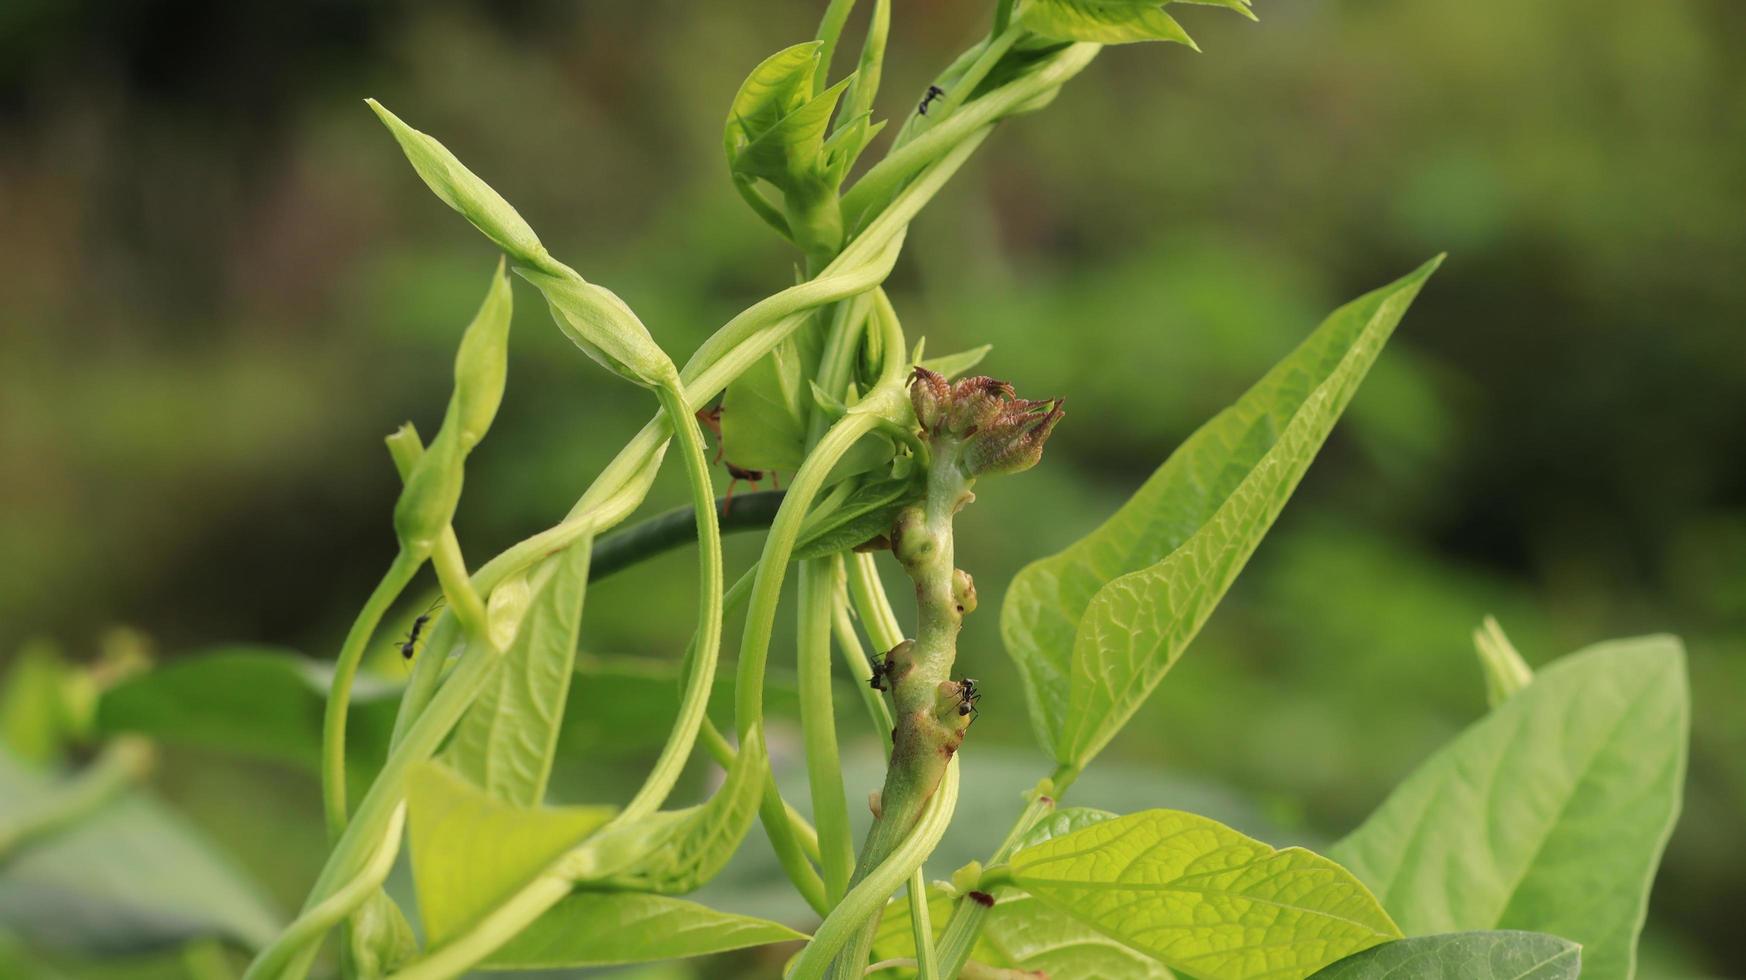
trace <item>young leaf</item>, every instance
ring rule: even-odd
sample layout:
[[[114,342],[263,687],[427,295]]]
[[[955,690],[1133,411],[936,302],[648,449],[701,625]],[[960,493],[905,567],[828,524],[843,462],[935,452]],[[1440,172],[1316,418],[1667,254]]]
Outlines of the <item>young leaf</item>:
[[[565,861],[565,870],[583,887],[594,886],[664,894],[686,894],[703,886],[725,866],[754,824],[763,790],[762,754],[755,729],[740,751],[722,784],[707,803],[675,812],[664,812],[619,831],[609,831],[596,837]]]
[[[414,958],[420,952],[416,936],[401,908],[383,891],[379,889],[351,916],[349,933],[352,963],[357,976],[369,980],[387,975],[400,965]]]
[[[1545,934],[1515,931],[1457,933],[1397,940],[1354,954],[1314,974],[1315,980],[1576,980],[1581,970],[1581,947],[1567,940]]]
[[[284,924],[259,887],[237,870],[198,830],[143,791],[135,791],[85,820],[10,856],[0,876],[0,933],[22,937],[39,948],[114,955],[156,949],[201,938],[223,937],[256,949],[272,940]],[[0,752],[0,826],[29,809],[53,790],[50,779],[26,769],[8,753]]]
[[[1015,577],[1002,611],[1002,635],[1025,680],[1028,702],[1040,740],[1064,763],[1082,767],[1111,739],[1156,686],[1200,628],[1270,526],[1437,261],[1336,311],[1302,344],[1235,403],[1186,440],[1125,505],[1103,525],[1061,553],[1030,564]]]
[[[500,802],[437,763],[423,763],[409,774],[407,799],[413,871],[426,938],[433,947],[457,933],[545,871],[607,821],[613,810],[603,807],[525,808]]]
[[[1365,886],[1334,862],[1298,847],[1278,851],[1207,818],[1179,811],[1153,810],[1096,823],[1017,852],[1011,860],[1012,881],[1042,901],[1133,948],[1206,980],[1280,974],[1303,976],[1352,953],[1402,935]]]
[[[720,424],[724,459],[740,467],[753,470],[794,472],[804,458],[810,392],[807,381],[817,373],[822,339],[818,330],[802,327],[728,385],[724,393]]]
[[[482,967],[501,970],[562,969],[623,964],[682,958],[808,938],[803,934],[775,922],[721,912],[699,904],[667,897],[632,893],[581,893],[566,897],[490,956]]]
[[[1141,41],[1172,41],[1194,46],[1194,42],[1175,20],[1164,11],[1161,0],[1022,0],[1019,16],[1020,23],[1038,35],[1057,40],[1117,44]]]
[[[1544,668],[1522,689],[1418,768],[1356,832],[1333,848],[1333,854],[1373,888],[1402,925],[1415,935],[1477,929],[1523,929],[1551,933],[1583,944],[1583,976],[1603,980],[1633,976],[1637,942],[1655,869],[1678,814],[1684,782],[1689,706],[1682,645],[1670,636],[1601,643]]]
[[[771,55],[746,78],[731,105],[725,128],[724,140],[730,164],[736,171],[738,157],[746,146],[763,134],[777,127],[781,121],[804,105],[812,97],[812,82],[819,65],[821,42],[813,41],[795,45]]]
[[[530,573],[531,599],[502,663],[458,725],[441,758],[452,769],[499,800],[521,806],[536,806],[544,797],[571,682],[593,539],[585,535],[551,562],[545,562]]]

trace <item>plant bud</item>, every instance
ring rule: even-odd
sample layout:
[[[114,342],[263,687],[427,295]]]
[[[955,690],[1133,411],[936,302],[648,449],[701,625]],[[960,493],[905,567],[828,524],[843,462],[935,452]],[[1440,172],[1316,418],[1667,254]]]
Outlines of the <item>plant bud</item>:
[[[420,458],[407,479],[394,511],[393,521],[396,534],[403,548],[410,552],[428,554],[440,533],[451,521],[461,493],[463,456],[455,432],[456,403],[452,402],[442,430]]]
[[[461,452],[467,453],[481,440],[490,426],[501,403],[506,383],[509,334],[512,310],[512,295],[504,264],[500,261],[486,298],[462,338],[455,363],[454,416]]]
[[[1014,396],[1014,390],[1009,383],[985,376],[976,376],[958,381],[951,387],[951,407],[947,416],[947,430],[959,438],[968,438],[989,425],[999,416],[1006,401]]]
[[[1064,415],[1063,400],[1048,401],[1021,400],[1008,402],[994,420],[970,439],[963,458],[967,472],[973,476],[1017,473],[1029,468],[1040,460],[1044,445],[1055,426]]]
[[[366,99],[367,103],[391,132],[418,174],[438,197],[468,220],[520,264],[541,268],[561,268],[545,249],[530,226],[509,203],[467,168],[437,140],[409,126],[373,99]]]
[[[977,606],[977,595],[975,586],[972,576],[962,569],[954,569],[952,581],[953,597],[958,612],[962,615],[974,612]]]
[[[540,289],[548,301],[554,319],[568,338],[594,360],[623,377],[647,387],[655,387],[677,378],[677,370],[634,312],[612,291],[584,280],[573,271],[566,268],[557,275],[537,270],[517,269],[518,273]]]
[[[952,400],[952,390],[945,378],[923,367],[916,366],[910,384],[910,397],[918,425],[927,433],[936,433],[944,421]]]

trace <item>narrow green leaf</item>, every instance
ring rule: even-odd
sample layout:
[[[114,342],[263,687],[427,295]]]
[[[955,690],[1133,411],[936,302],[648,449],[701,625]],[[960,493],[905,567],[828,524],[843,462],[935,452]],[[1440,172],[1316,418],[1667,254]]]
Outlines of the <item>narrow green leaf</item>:
[[[1377,946],[1346,958],[1314,974],[1316,980],[1576,980],[1581,971],[1582,947],[1557,936],[1522,931],[1494,931],[1457,933],[1398,940]]]
[[[1013,881],[1038,899],[1133,948],[1206,980],[1238,979],[1262,975],[1305,976],[1345,956],[1402,935],[1372,895],[1350,872],[1324,857],[1299,848],[1276,850],[1207,818],[1179,811],[1153,810],[1096,823],[1017,852],[1010,861]]]
[[[706,803],[679,811],[663,812],[627,827],[598,835],[565,860],[564,871],[584,888],[593,886],[663,894],[684,894],[694,891],[719,874],[754,825],[763,788],[761,737],[755,730],[738,754],[723,783]]]
[[[608,820],[613,809],[604,807],[531,808],[504,804],[437,763],[424,763],[409,773],[407,799],[413,871],[426,938],[434,946],[453,936],[547,870]]]
[[[992,344],[985,344],[968,350],[935,358],[929,358],[918,362],[919,366],[926,368],[950,380],[976,367],[992,349]]]
[[[450,768],[501,801],[531,807],[542,801],[551,769],[572,677],[593,539],[584,535],[553,562],[543,562],[528,574],[531,597],[501,664],[462,719],[441,757]],[[492,616],[493,630],[499,627],[498,617]]]
[[[775,922],[717,911],[703,905],[668,897],[630,893],[578,893],[565,898],[494,953],[481,966],[490,969],[556,969],[636,963],[689,957],[808,938],[803,934]]]
[[[245,876],[195,828],[144,791],[135,791],[82,822],[11,856],[0,876],[0,933],[20,936],[39,948],[114,955],[153,949],[201,938],[222,937],[256,949],[275,938],[284,923],[258,886]],[[27,770],[8,753],[0,752],[0,825],[25,812],[54,791],[51,779]]]
[[[792,555],[795,560],[826,556],[851,549],[891,530],[898,512],[904,507],[919,500],[926,490],[923,482],[915,479],[887,479],[868,482],[856,488],[842,504],[815,523],[803,528],[800,542]]]
[[[1682,645],[1673,637],[1649,637],[1598,644],[1540,670],[1529,684],[1420,766],[1360,828],[1331,851],[1378,894],[1405,929],[1417,935],[1479,929],[1520,929],[1551,933],[1583,944],[1583,975],[1594,980],[1621,980],[1634,974],[1637,941],[1657,863],[1678,815],[1683,790],[1689,723],[1689,701]]]
[[[1111,519],[1065,551],[1027,566],[1014,580],[1002,611],[1002,635],[1025,680],[1028,701],[1039,738],[1062,762],[1082,767],[1113,737],[1150,694],[1206,620],[1278,514],[1438,259],[1336,311],[1301,345],[1234,404],[1190,436]]]
[[[1161,0],[1023,0],[1019,10],[1019,22],[1038,35],[1057,40],[1117,44],[1141,41],[1170,41],[1194,46],[1194,42],[1174,19],[1164,11]]]
[[[438,197],[468,220],[520,264],[554,271],[563,267],[552,260],[530,226],[508,202],[468,169],[437,140],[409,126],[374,99],[365,99],[367,103],[394,136],[417,173]]]

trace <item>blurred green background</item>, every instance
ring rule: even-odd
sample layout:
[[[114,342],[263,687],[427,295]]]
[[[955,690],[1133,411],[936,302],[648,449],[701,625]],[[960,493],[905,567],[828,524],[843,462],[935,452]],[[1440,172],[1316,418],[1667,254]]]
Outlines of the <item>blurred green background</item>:
[[[1041,468],[989,484],[962,520],[960,550],[983,595],[962,659],[987,692],[965,768],[967,797],[1001,827],[1045,762],[1032,746],[1017,675],[999,648],[996,610],[1011,573],[1094,527],[1197,425],[1236,396],[1337,304],[1450,252],[1292,504],[1193,650],[1079,789],[1076,802],[1113,807],[1196,806],[1281,838],[1323,842],[1354,826],[1396,781],[1485,707],[1468,631],[1493,612],[1534,664],[1610,636],[1675,631],[1689,644],[1696,716],[1685,813],[1655,888],[1644,975],[1739,975],[1746,885],[1746,177],[1746,6],[1732,0],[1559,0],[1488,6],[1450,0],[1259,0],[1259,25],[1207,8],[1182,15],[1206,53],[1168,45],[1110,49],[1044,113],[1008,122],[918,222],[890,287],[908,331],[938,353],[992,341],[984,370],[1071,403]],[[518,206],[556,254],[627,299],[670,351],[683,355],[741,307],[792,281],[792,257],[732,194],[719,128],[737,83],[765,54],[812,35],[820,2],[224,3],[199,0],[8,0],[0,20],[0,659],[40,639],[77,661],[143,642],[163,661],[229,642],[276,644],[327,658],[394,549],[387,517],[398,485],[380,438],[407,417],[435,431],[455,342],[496,259],[485,241],[428,195],[360,99],[371,95],[441,139]],[[458,528],[474,562],[555,520],[654,406],[564,342],[531,292],[520,287],[510,391],[496,429],[472,460]],[[300,900],[322,851],[317,785],[305,770],[170,745],[156,786],[288,909]],[[692,558],[679,553],[616,578],[590,595],[585,649],[671,661],[690,630]],[[906,114],[931,75],[986,26],[984,2],[897,0],[882,112]],[[604,761],[561,759],[564,792],[606,800],[653,752],[634,745]],[[783,906],[756,866],[706,896],[749,912]],[[989,849],[966,819],[934,871]],[[84,976],[80,957],[35,951],[16,961]],[[171,976],[196,969],[178,952],[127,963]],[[670,472],[648,507],[683,500]],[[868,740],[852,799],[877,769]],[[779,758],[797,751],[793,729],[775,733]],[[757,540],[740,538],[729,558],[749,562]]]

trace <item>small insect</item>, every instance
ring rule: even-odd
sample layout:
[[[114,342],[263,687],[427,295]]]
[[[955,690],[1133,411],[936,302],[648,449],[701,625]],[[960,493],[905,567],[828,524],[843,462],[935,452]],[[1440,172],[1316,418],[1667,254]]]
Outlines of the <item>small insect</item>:
[[[959,706],[958,710],[960,716],[970,716],[972,724],[979,714],[978,703],[982,694],[978,691],[976,679],[966,677],[959,682]]]
[[[923,99],[918,106],[918,113],[922,115],[926,115],[930,104],[935,100],[946,94],[942,88],[936,85],[930,85]]]
[[[889,654],[884,655],[875,655],[872,659],[872,674],[868,682],[872,689],[883,692],[889,690],[891,686],[891,675],[893,666]]]
[[[410,661],[414,656],[421,633],[434,617],[438,608],[443,604],[443,597],[439,596],[432,606],[414,620],[407,637],[400,645],[399,649],[404,659]]]

